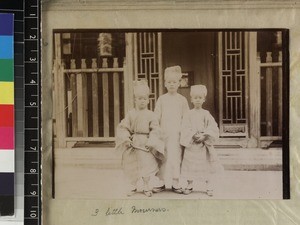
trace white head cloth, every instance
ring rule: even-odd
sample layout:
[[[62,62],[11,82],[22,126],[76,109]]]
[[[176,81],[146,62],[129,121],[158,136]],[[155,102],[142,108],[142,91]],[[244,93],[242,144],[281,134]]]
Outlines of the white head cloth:
[[[135,97],[137,95],[148,95],[150,94],[150,90],[148,85],[147,80],[137,80],[139,81],[134,81],[134,93]]]
[[[190,87],[192,88],[191,89],[190,94],[191,96],[198,95],[202,95],[206,96],[207,94],[207,89],[205,85],[194,85]]]
[[[180,80],[182,76],[182,74],[181,67],[177,65],[177,66],[168,67],[166,68],[164,73],[165,79],[166,80],[167,80],[174,77],[178,80]]]

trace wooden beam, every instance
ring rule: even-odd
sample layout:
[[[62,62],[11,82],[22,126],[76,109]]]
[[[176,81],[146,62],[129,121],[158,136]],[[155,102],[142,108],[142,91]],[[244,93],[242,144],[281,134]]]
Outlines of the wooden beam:
[[[162,61],[162,33],[160,32],[159,31],[157,35],[158,37],[158,44],[157,42],[158,48],[158,66],[159,82],[159,95],[162,95],[163,93],[164,84],[164,80],[163,77],[164,77],[162,65],[163,64]]]
[[[217,77],[219,86],[219,119],[220,135],[222,132],[222,128],[223,124],[222,119],[223,121],[223,100],[222,98],[223,96],[222,91],[223,93],[222,83],[223,85],[222,78],[221,74],[223,69],[222,67],[222,63],[224,59],[223,58],[222,49],[226,46],[222,46],[222,32],[218,32],[218,68],[218,73]]]
[[[83,141],[100,142],[111,141],[111,142],[115,141],[115,137],[67,137],[65,140],[68,142],[78,142]]]
[[[65,72],[68,73],[85,73],[89,74],[92,73],[111,72],[124,72],[124,68],[87,68],[83,69],[65,69]]]
[[[273,136],[273,124],[272,126],[273,120],[273,114],[272,116],[273,109],[272,111],[273,103],[273,98],[272,100],[273,92],[272,88],[273,84],[273,77],[272,79],[273,73],[273,68],[271,67],[267,67],[266,70],[266,114],[267,136]],[[272,57],[271,52],[267,52],[266,62],[272,62]]]
[[[54,75],[55,94],[56,100],[55,98],[56,106],[55,118],[56,120],[56,129],[58,141],[58,147],[64,147],[66,146],[66,142],[65,142],[67,126],[66,119],[66,92],[65,87],[64,66],[61,57],[61,34],[57,33],[55,35],[54,33],[55,43],[55,54]]]
[[[278,69],[278,136],[282,136],[282,107],[283,102],[282,94],[283,96],[282,88],[283,80],[282,70],[282,66],[280,67]],[[280,51],[279,54],[278,60],[281,64],[282,65],[282,51]]]
[[[261,102],[260,89],[260,57],[257,53],[257,32],[249,32],[249,107],[250,107],[249,111],[249,115],[250,137],[250,147],[258,147],[259,143],[260,133],[260,106]]]

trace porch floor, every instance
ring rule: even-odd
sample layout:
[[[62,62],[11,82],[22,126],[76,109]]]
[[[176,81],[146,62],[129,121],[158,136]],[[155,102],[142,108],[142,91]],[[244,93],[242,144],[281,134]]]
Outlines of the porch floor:
[[[257,149],[217,149],[221,161],[225,168],[225,172],[214,177],[214,197],[208,197],[203,191],[203,184],[196,182],[194,188],[195,192],[189,195],[182,195],[176,194],[168,190],[162,193],[155,194],[152,198],[155,199],[282,199],[282,178],[281,149],[271,149],[267,150]],[[116,154],[113,148],[102,149],[96,148],[75,148],[71,149],[56,149],[55,154],[55,198],[90,199],[126,199],[126,182],[122,171],[120,165],[121,156]],[[147,197],[140,192],[131,197],[133,199],[146,199]],[[140,181],[138,188],[139,192],[143,189]],[[171,187],[168,183],[166,187]]]

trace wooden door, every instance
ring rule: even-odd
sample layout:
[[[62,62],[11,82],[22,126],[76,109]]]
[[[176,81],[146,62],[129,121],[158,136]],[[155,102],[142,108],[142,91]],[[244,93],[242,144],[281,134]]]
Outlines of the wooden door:
[[[162,41],[160,32],[140,32],[134,34],[134,79],[137,80],[142,79],[146,79],[150,88],[150,101],[149,108],[154,111],[155,104],[158,97],[162,94],[163,88],[163,83],[162,60]]]
[[[227,137],[247,137],[248,135],[248,92],[248,32],[218,32],[218,45],[219,51],[218,51],[219,73],[219,106],[220,136]]]

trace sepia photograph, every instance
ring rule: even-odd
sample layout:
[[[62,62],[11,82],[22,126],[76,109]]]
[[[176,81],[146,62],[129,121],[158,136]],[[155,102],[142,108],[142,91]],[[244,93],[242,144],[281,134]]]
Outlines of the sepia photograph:
[[[52,52],[53,58],[45,59],[52,64],[52,105],[47,105],[47,110],[52,111],[52,165],[52,196],[56,199],[267,199],[284,199],[284,181],[290,179],[287,172],[290,163],[282,157],[289,152],[287,134],[288,122],[284,114],[288,109],[288,88],[289,66],[288,29],[205,29],[77,29],[73,29],[56,29],[52,30],[53,49],[46,49]]]

